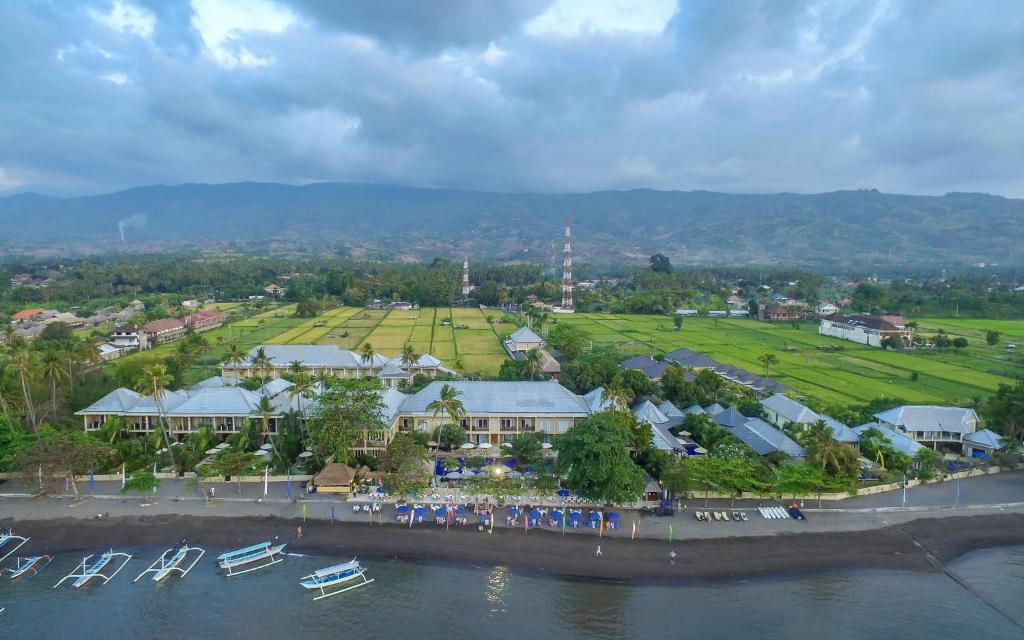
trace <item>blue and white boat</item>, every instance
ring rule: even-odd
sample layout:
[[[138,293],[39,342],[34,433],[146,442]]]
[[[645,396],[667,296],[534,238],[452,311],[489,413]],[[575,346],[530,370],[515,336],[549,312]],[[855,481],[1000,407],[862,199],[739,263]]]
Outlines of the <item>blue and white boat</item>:
[[[13,530],[8,530],[6,533],[0,534],[0,554],[4,554],[0,558],[0,562],[6,559],[14,553],[22,546],[28,542],[30,538],[16,535]]]
[[[226,572],[227,576],[239,575],[273,565],[283,560],[282,554],[286,544],[274,545],[269,541],[221,554],[217,559],[219,567]]]
[[[41,556],[22,558],[18,558],[14,567],[7,569],[10,574],[10,579],[15,579],[27,574],[31,577],[35,576],[44,567],[52,561],[52,556],[46,555]]]
[[[183,577],[196,565],[205,553],[205,550],[197,547],[191,547],[184,544],[177,549],[168,549],[152,564],[135,578],[134,583],[149,573],[153,573],[152,581],[159,582],[176,570]],[[185,564],[191,555],[193,559],[190,564]]]
[[[302,578],[300,584],[308,590],[320,590],[320,595],[313,599],[318,600],[345,592],[372,583],[374,579],[368,579],[365,575],[365,569],[361,567],[357,560],[353,560],[318,570],[311,574]],[[329,590],[352,581],[359,581],[346,587]]]
[[[115,575],[121,571],[133,555],[111,551],[104,553],[90,565],[86,566],[93,555],[86,556],[73,571],[60,580],[53,588],[56,588],[69,579],[76,579],[72,584],[72,588],[80,588],[96,577],[102,579],[104,584],[108,583]],[[118,558],[123,558],[115,570],[108,574],[104,573],[105,569]]]

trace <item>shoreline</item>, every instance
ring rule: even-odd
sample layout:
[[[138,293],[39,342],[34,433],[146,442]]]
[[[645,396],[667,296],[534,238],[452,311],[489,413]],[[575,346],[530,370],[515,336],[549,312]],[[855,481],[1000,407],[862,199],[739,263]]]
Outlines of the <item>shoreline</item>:
[[[416,563],[439,563],[469,566],[500,566],[525,573],[571,579],[636,583],[677,584],[695,581],[715,581],[765,576],[796,576],[837,570],[878,569],[939,572],[945,564],[967,553],[981,549],[1024,544],[1024,513],[926,518],[869,530],[678,539],[671,543],[662,539],[563,535],[557,531],[495,528],[492,534],[470,527],[463,529],[409,528],[391,523],[330,522],[270,516],[224,516],[144,515],[86,519],[67,517],[40,520],[1,518],[0,528],[12,527],[32,538],[26,553],[68,553],[110,547],[170,547],[184,538],[190,543],[228,549],[276,538],[288,544],[287,552],[344,556],[353,555],[365,560],[398,560]],[[678,554],[673,564],[669,559],[670,550]],[[304,528],[301,540],[297,538],[297,526]],[[602,556],[595,556],[599,544]]]

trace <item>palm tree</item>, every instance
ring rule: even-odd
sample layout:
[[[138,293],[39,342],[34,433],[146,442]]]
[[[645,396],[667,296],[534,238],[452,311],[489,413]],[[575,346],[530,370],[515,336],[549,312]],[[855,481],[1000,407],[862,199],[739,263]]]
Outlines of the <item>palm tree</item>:
[[[412,343],[406,343],[403,347],[401,353],[401,357],[403,364],[407,367],[411,367],[416,364],[421,356],[421,354],[417,353]]]
[[[172,468],[176,469],[176,464],[168,433],[169,426],[167,422],[163,403],[167,385],[173,381],[173,377],[168,374],[165,365],[161,363],[155,363],[143,369],[141,377],[136,381],[136,390],[144,396],[149,395],[153,397],[161,423],[160,427],[163,433],[163,440],[169,456]]]
[[[74,341],[65,352],[68,359],[69,383],[69,392],[73,393],[74,375],[74,364],[85,365],[92,367],[102,361],[100,355],[93,343],[85,339]]]
[[[778,359],[776,355],[771,353],[765,353],[758,357],[759,362],[763,365],[765,372],[765,377],[769,377],[769,372],[772,367],[778,364]]]
[[[822,420],[817,420],[809,426],[804,436],[804,443],[807,448],[810,459],[820,465],[822,469],[826,471],[830,469],[834,472],[839,472],[849,467],[851,461],[856,461],[856,453],[851,446],[835,441],[833,429]]]
[[[368,342],[364,342],[359,348],[359,354],[364,362],[368,365],[372,363],[375,352],[372,344]]]
[[[26,413],[29,419],[29,424],[34,432],[38,426],[30,389],[30,381],[34,373],[35,358],[32,350],[24,340],[17,339],[9,343],[12,363],[19,376],[20,382],[25,403]]]
[[[236,343],[234,343],[229,345],[225,354],[222,362],[230,366],[236,366],[241,364],[247,360],[247,353]]]
[[[260,401],[256,407],[255,412],[260,415],[263,426],[263,431],[267,436],[276,457],[278,457],[279,462],[283,462],[280,457],[280,454],[276,446],[273,435],[269,429],[269,420],[276,411],[269,397],[264,395],[260,397]]]
[[[266,355],[265,348],[261,346],[257,348],[253,355],[248,358],[253,368],[257,370],[261,380],[261,386],[265,384],[266,380],[266,376],[268,372],[273,366],[272,359]]]
[[[289,363],[288,368],[290,375],[297,376],[305,371],[305,366],[303,362],[299,360],[294,360]]]
[[[602,401],[611,401],[613,410],[625,409],[630,405],[632,398],[629,390],[620,384],[616,384],[614,381],[610,384],[602,391]]]
[[[337,378],[334,375],[323,369],[317,371],[313,377],[313,381],[321,386],[321,390],[325,392]]]
[[[440,390],[438,398],[427,405],[427,409],[432,411],[435,418],[441,415],[445,414],[450,417],[452,422],[456,424],[460,424],[460,419],[465,413],[465,408],[463,402],[457,398],[462,395],[462,392],[449,384],[445,383]]]
[[[536,461],[540,458],[542,447],[540,439],[533,433],[522,433],[511,438],[505,452],[509,456],[515,460],[516,469],[521,471],[528,465]]]
[[[522,375],[529,380],[534,380],[538,376],[542,374],[541,357],[539,348],[533,348],[527,352],[523,361],[522,371]]]
[[[292,385],[288,390],[289,398],[293,400],[298,397],[298,409],[300,420],[304,421],[305,418],[304,409],[302,402],[303,396],[307,396],[312,394],[314,389],[314,382],[306,370],[304,370],[296,375]]]
[[[51,419],[57,420],[57,410],[56,389],[58,380],[64,379],[67,375],[63,367],[64,360],[61,354],[55,349],[48,349],[43,353],[41,364],[46,377],[51,382]]]
[[[16,432],[13,418],[10,409],[10,405],[5,397],[6,389],[5,383],[8,378],[6,370],[8,366],[6,362],[0,361],[0,411],[2,411],[11,434]]]

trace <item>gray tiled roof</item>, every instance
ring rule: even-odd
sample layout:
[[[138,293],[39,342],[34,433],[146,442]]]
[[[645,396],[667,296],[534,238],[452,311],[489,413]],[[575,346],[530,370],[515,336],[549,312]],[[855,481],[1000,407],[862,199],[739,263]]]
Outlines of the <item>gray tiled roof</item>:
[[[333,368],[337,369],[354,368],[366,368],[368,365],[361,356],[350,350],[342,349],[335,345],[262,345],[249,351],[248,355],[250,359],[254,356],[258,349],[262,347],[267,355],[276,367],[280,368],[285,367],[292,361],[302,362],[304,366],[314,368]],[[387,359],[375,353],[373,360],[373,366],[383,366]],[[249,362],[241,364],[238,368],[249,368]]]
[[[781,417],[790,422],[796,422],[809,424],[817,420],[820,417],[813,411],[801,403],[781,394],[775,394],[761,401],[760,404],[764,407],[778,413]]]
[[[410,397],[402,405],[402,412],[433,414],[427,406],[439,397],[442,386],[446,384],[461,392],[459,398],[468,414],[540,414],[584,415],[591,411],[586,401],[554,381],[537,382],[523,381],[455,381],[451,382],[434,382]]]
[[[513,342],[532,343],[541,343],[545,341],[542,338],[534,332],[528,327],[525,326],[520,328],[508,336],[507,341]]]
[[[260,401],[258,394],[240,387],[226,387],[222,388],[203,389],[197,392],[187,400],[173,409],[168,410],[167,414],[171,416],[240,416],[253,414]]]
[[[275,396],[285,391],[294,385],[289,381],[282,378],[275,378],[267,381],[258,391],[259,394],[271,396]]]
[[[681,418],[685,417],[685,413],[668,400],[666,400],[658,405],[658,409],[665,415],[670,418],[675,417]]]
[[[971,420],[976,424],[977,417],[972,409],[966,408],[931,406],[916,406],[912,405],[899,407],[874,414],[876,418],[887,423],[899,426],[908,431],[940,431],[966,433],[973,431]]]
[[[643,420],[651,424],[663,424],[668,422],[669,418],[663,413],[649,400],[645,400],[634,409],[634,413],[639,420]]]
[[[866,431],[872,428],[876,429],[892,442],[894,449],[912,457],[919,451],[925,447],[911,438],[903,434],[875,422],[860,425],[852,429],[859,437]]]
[[[988,429],[983,430],[968,434],[963,437],[963,441],[977,446],[993,450],[998,450],[1003,448],[1002,436]]]
[[[613,404],[612,400],[604,397],[605,389],[602,387],[598,387],[581,396],[593,412],[599,412],[611,408]]]
[[[129,410],[137,404],[139,400],[139,394],[134,391],[124,388],[119,388],[112,391],[86,408],[76,412],[76,415],[107,413],[122,413]]]
[[[189,392],[185,390],[172,391],[166,389],[161,398],[161,404],[164,411],[168,412],[184,403],[190,396]],[[146,396],[140,398],[139,402],[129,410],[125,412],[125,415],[134,416],[158,415],[158,411],[155,400],[153,396]]]
[[[619,366],[623,368],[638,369],[642,369],[656,363],[655,359],[647,355],[638,355],[629,358],[619,363]]]
[[[744,415],[734,407],[730,407],[714,416],[714,421],[721,426],[732,429],[744,424],[751,419]]]
[[[683,415],[698,414],[705,414],[705,410],[698,405],[694,404],[683,410]]]
[[[806,455],[804,448],[777,429],[759,418],[752,418],[741,426],[731,430],[730,432],[760,455],[765,455],[778,451],[792,457],[802,457]]]

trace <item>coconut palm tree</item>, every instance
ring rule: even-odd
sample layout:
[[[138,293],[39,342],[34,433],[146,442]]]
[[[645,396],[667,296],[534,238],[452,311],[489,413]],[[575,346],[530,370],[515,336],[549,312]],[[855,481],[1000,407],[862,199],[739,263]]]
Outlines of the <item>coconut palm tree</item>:
[[[10,404],[5,395],[7,394],[6,383],[8,379],[8,363],[0,360],[0,411],[2,411],[8,427],[12,434],[16,432]]]
[[[441,388],[438,398],[427,405],[427,409],[433,412],[435,418],[441,415],[446,415],[450,417],[452,422],[456,424],[460,424],[460,419],[465,413],[465,408],[463,402],[457,398],[462,395],[462,392],[456,388],[446,383]]]
[[[160,427],[163,433],[163,440],[169,456],[172,468],[176,468],[174,453],[169,438],[168,431],[169,427],[164,409],[164,402],[166,387],[173,381],[173,377],[167,373],[165,365],[161,363],[155,363],[143,369],[142,374],[136,382],[136,391],[145,396],[152,396],[158,412],[158,416],[161,423]]]
[[[840,472],[856,463],[857,453],[853,448],[846,444],[837,442],[834,438],[834,430],[822,420],[818,420],[810,425],[804,435],[804,443],[808,450],[809,459],[820,465],[824,471]]]
[[[529,380],[535,380],[542,372],[541,357],[539,348],[533,348],[527,352],[523,361],[522,370],[522,375]]]
[[[778,364],[779,361],[777,355],[770,353],[766,353],[759,356],[758,360],[763,365],[765,372],[765,377],[769,377],[769,372],[771,368]]]
[[[376,353],[371,343],[365,341],[359,348],[359,354],[364,362],[368,365],[372,363],[374,355]]]
[[[236,366],[241,364],[247,360],[247,353],[236,343],[232,343],[227,348],[222,362],[230,366]]]
[[[36,431],[38,426],[30,389],[30,382],[35,371],[35,355],[25,340],[15,339],[8,343],[14,370],[18,373],[24,400],[26,413],[32,430]]]
[[[614,381],[610,384],[602,391],[602,401],[611,401],[613,410],[623,410],[629,407],[632,400],[630,392],[626,387],[620,384],[615,384]]]
[[[255,411],[261,418],[263,429],[262,429],[271,445],[275,456],[278,458],[279,462],[283,462],[280,457],[280,454],[276,446],[273,435],[269,429],[269,419],[277,412],[269,397],[264,395],[260,397],[260,400],[255,409]]]
[[[261,346],[257,348],[255,352],[248,358],[251,365],[259,374],[261,381],[261,386],[265,384],[267,373],[272,369],[273,365],[272,359],[265,353],[265,348]]]
[[[299,360],[294,360],[289,363],[288,368],[289,373],[295,376],[299,375],[305,371],[305,366],[303,362]]]
[[[527,466],[539,460],[541,456],[542,446],[540,438],[535,433],[520,433],[509,440],[509,446],[505,450],[505,454],[513,458],[515,462],[516,469],[522,471]]]
[[[57,403],[56,394],[57,382],[67,377],[67,373],[64,368],[64,359],[60,352],[55,349],[48,349],[42,354],[41,364],[45,377],[50,381],[51,387],[51,406],[50,411],[52,420],[56,420],[57,416]]]
[[[313,377],[314,382],[321,386],[322,391],[326,391],[337,378],[332,374],[326,370],[318,370]]]
[[[418,353],[415,349],[412,343],[407,343],[402,347],[401,356],[402,362],[407,367],[412,367],[417,363],[422,354]]]
[[[288,389],[289,398],[293,400],[298,398],[298,411],[300,420],[304,421],[305,417],[304,408],[302,402],[303,396],[307,396],[312,394],[314,390],[314,382],[307,371],[304,370],[296,375],[293,381],[293,385]]]

